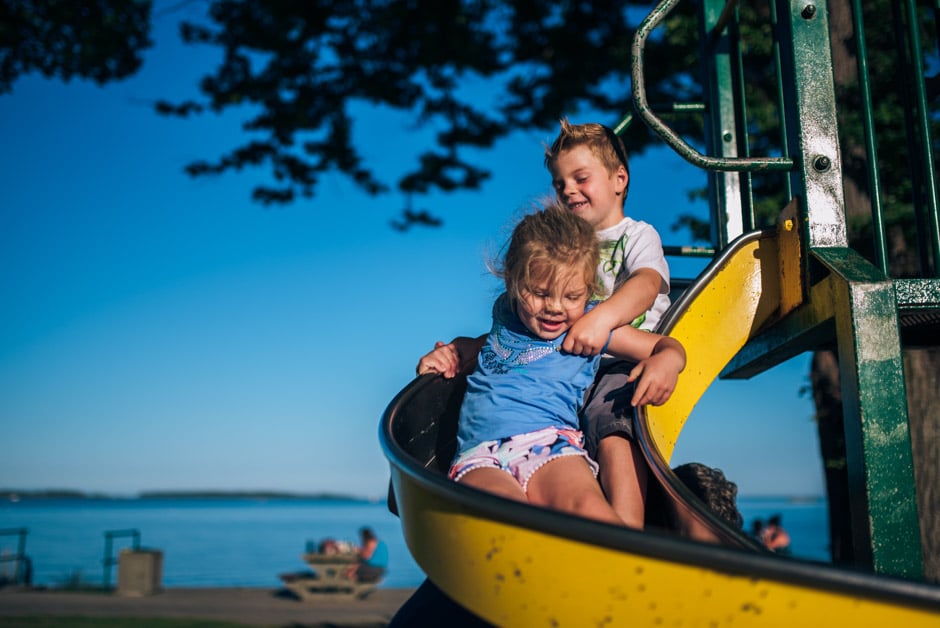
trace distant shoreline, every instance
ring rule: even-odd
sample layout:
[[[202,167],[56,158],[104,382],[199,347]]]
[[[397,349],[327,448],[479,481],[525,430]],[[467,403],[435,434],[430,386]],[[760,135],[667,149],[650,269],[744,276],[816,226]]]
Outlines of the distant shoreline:
[[[355,495],[332,493],[302,493],[279,491],[167,490],[145,491],[130,495],[120,495],[64,489],[25,490],[7,489],[0,489],[0,501],[10,501],[56,499],[107,500],[116,501],[185,499],[200,500],[225,499],[321,501],[374,504],[386,498],[369,498]],[[773,500],[785,500],[795,504],[801,502],[814,503],[828,499],[825,495],[780,494],[778,495],[739,495],[737,499],[750,501]]]
[[[0,489],[0,501],[16,502],[30,500],[67,499],[109,501],[172,500],[184,499],[201,500],[223,500],[227,499],[316,501],[358,503],[375,503],[376,500],[358,496],[330,493],[302,493],[271,491],[265,491],[175,490],[145,491],[132,495],[112,495],[101,493],[62,489],[27,490]]]

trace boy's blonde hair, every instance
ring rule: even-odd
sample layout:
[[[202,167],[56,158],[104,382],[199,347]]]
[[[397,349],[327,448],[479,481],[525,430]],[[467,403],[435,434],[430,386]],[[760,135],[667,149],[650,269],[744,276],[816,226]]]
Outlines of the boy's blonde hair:
[[[627,174],[627,184],[624,190],[623,201],[625,202],[629,186],[629,176],[630,172],[627,153],[623,143],[619,136],[610,128],[597,123],[571,124],[567,118],[562,118],[560,122],[560,132],[550,147],[545,150],[545,166],[551,172],[560,153],[582,145],[587,146],[593,155],[599,159],[610,174],[614,174],[622,164]]]
[[[605,290],[595,271],[600,261],[599,243],[594,228],[588,223],[553,199],[543,201],[538,210],[525,216],[514,229],[500,268],[495,271],[504,280],[507,293],[514,306],[522,299],[524,291],[541,281],[556,282],[559,270],[582,272],[590,296],[601,296]]]

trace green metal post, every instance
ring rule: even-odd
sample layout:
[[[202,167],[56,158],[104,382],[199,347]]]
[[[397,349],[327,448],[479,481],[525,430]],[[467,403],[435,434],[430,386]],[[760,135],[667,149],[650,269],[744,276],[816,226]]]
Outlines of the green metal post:
[[[792,0],[777,2],[777,25],[780,30],[781,60],[785,76],[792,77],[792,83],[783,85],[788,105],[786,109],[789,147],[796,152],[793,156],[797,166],[791,173],[792,188],[795,194],[802,194],[804,201],[801,207],[806,220],[802,220],[807,248],[826,246],[847,246],[847,240],[842,183],[842,168],[829,37],[828,0]]]
[[[853,27],[855,35],[856,59],[859,76],[859,88],[862,107],[862,117],[866,156],[866,169],[872,209],[872,231],[876,264],[888,275],[889,269],[882,203],[881,181],[878,166],[878,153],[871,93],[867,46],[861,0],[852,0]]]
[[[917,579],[924,577],[903,368],[894,285],[881,271],[850,249],[830,247],[815,250],[814,254],[831,272],[828,294],[817,295],[833,304],[837,338],[845,421],[846,455],[853,526],[852,534],[857,563],[870,564],[875,572]]]
[[[793,76],[793,84],[787,88],[789,145],[798,152],[794,157],[798,167],[791,176],[795,195],[802,194],[803,239],[810,254],[806,259],[804,285],[811,286],[828,273],[832,288],[829,298],[834,305],[835,330],[840,362],[849,484],[848,488],[853,512],[853,539],[857,562],[878,572],[906,577],[921,577],[923,572],[908,421],[897,305],[893,286],[881,271],[848,248],[830,41],[827,0],[794,0],[777,2],[777,20],[781,33],[782,60],[786,76]]]
[[[701,5],[700,30],[704,76],[705,101],[710,104],[705,120],[707,154],[727,158],[739,157],[739,145],[747,141],[739,136],[746,132],[738,121],[742,117],[736,114],[736,100],[733,89],[732,54],[736,44],[729,36],[727,27],[721,19],[726,8],[726,0],[704,0]],[[744,232],[743,217],[745,213],[742,179],[746,175],[737,171],[709,171],[708,176],[708,191],[712,216],[712,243],[716,249],[721,250]]]

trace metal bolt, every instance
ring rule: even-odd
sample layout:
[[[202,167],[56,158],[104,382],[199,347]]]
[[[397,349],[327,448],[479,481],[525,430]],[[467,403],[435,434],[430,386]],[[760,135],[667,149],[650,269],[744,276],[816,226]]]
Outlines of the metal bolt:
[[[821,173],[825,172],[829,170],[831,166],[831,161],[828,157],[824,156],[819,156],[813,161],[813,166],[815,170]]]
[[[808,20],[814,18],[817,10],[816,6],[812,4],[809,4],[802,9],[801,14],[803,18]]]
[[[786,219],[784,222],[784,229],[789,232],[793,230],[794,226],[794,221],[791,219]]]
[[[733,137],[731,132],[729,131],[725,131],[722,136],[722,138],[725,142],[729,142],[732,141]]]

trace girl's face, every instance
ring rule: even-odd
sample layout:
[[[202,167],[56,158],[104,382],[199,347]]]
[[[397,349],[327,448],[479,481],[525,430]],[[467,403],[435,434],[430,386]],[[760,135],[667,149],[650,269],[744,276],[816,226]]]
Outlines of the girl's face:
[[[559,269],[554,278],[537,280],[522,289],[517,306],[517,314],[527,329],[542,340],[554,340],[566,332],[578,320],[583,316],[585,307],[590,296],[588,286],[582,272],[572,269]]]
[[[553,186],[559,200],[577,215],[586,220],[598,231],[618,224],[623,218],[623,193],[628,181],[626,170],[621,166],[612,175],[606,168],[601,160],[593,154],[587,145],[579,145],[559,153],[552,167]]]

